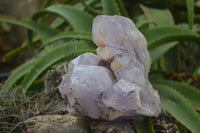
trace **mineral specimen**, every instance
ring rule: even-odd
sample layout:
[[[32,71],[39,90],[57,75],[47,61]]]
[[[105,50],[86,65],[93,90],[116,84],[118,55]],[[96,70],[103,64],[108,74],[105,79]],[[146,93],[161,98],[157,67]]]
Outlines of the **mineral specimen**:
[[[97,50],[97,56],[91,53],[86,53],[79,56],[70,62],[68,66],[69,72],[63,76],[62,81],[59,87],[62,96],[66,98],[67,102],[68,111],[72,113],[77,114],[96,119],[114,120],[119,119],[129,119],[138,116],[157,116],[160,112],[160,99],[158,93],[152,87],[148,79],[148,66],[147,43],[144,37],[135,26],[133,22],[129,19],[124,17],[115,15],[116,16],[98,15],[93,22],[93,40],[98,47]]]

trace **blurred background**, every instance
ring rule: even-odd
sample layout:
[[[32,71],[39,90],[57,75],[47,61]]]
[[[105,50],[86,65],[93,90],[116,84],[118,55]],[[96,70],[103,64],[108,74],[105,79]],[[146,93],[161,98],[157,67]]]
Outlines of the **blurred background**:
[[[26,38],[26,34],[27,30],[25,28],[7,23],[1,23],[0,26],[0,78],[10,74],[8,73],[22,63],[28,58],[23,56],[29,56],[29,53],[23,53],[17,54],[15,58],[10,59],[6,59],[4,58],[6,53],[7,53],[13,49],[18,47],[22,45],[23,42]],[[142,0],[144,1],[136,0],[122,0],[125,6],[125,7],[130,15],[134,19],[133,15],[137,14],[137,4],[142,4],[149,7],[154,8],[162,9],[166,9],[166,8],[170,10],[173,16],[175,23],[187,23],[187,10],[185,0]],[[44,2],[44,0],[0,0],[0,16],[3,15],[13,16],[18,19],[25,18],[29,18],[35,12],[39,10]],[[54,3],[70,3],[70,0],[54,0]],[[195,7],[196,7],[200,6],[200,0],[195,0]],[[195,22],[199,22],[200,21],[199,17],[196,13],[195,18]],[[199,8],[198,8],[194,10],[199,13]],[[82,0],[78,0],[76,1],[80,1]]]
[[[0,72],[2,76],[6,75],[18,65],[22,63],[24,60],[23,56],[19,58],[20,55],[19,55],[11,60],[5,61],[4,56],[7,52],[15,48],[20,46],[22,44],[26,37],[26,29],[22,27],[8,24],[9,23],[1,23],[0,26]],[[28,18],[36,11],[40,8],[42,3],[43,3],[43,0],[0,0],[0,14],[17,17],[15,18],[19,19],[24,18]]]

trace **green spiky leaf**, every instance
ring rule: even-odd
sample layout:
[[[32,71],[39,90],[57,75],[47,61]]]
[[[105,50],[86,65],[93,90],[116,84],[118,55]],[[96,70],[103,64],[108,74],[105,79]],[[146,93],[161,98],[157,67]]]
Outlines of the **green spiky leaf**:
[[[156,83],[163,84],[170,87],[174,89],[184,96],[184,97],[188,99],[188,100],[196,109],[200,110],[200,91],[195,88],[192,87],[186,84],[177,82],[176,81],[172,81],[166,80],[158,79],[156,80],[152,80],[153,83]]]
[[[50,25],[50,27],[55,28],[56,28],[62,25],[65,21],[66,20],[61,17],[59,17],[53,21]]]
[[[171,43],[164,44],[160,46],[158,46],[150,50],[151,60],[152,58],[152,63],[153,63],[160,57],[165,54],[168,50],[172,48],[178,44],[177,42],[169,42]]]
[[[1,89],[6,91],[6,92],[10,91],[8,90],[11,89],[12,86],[20,79],[32,69],[30,68],[33,68],[36,61],[34,58],[33,60],[31,60],[28,62],[20,66],[15,70],[13,71],[12,75],[10,75],[3,85]]]
[[[139,29],[147,25],[151,24],[155,26],[157,26],[157,24],[153,21],[142,20],[140,21],[139,21],[135,24],[138,29]]]
[[[149,50],[148,52],[148,73],[150,71],[152,62],[151,56]]]
[[[82,0],[81,3],[84,5],[85,9],[83,10],[88,11],[92,14],[98,15],[102,15],[102,12],[96,9],[89,5],[92,5],[88,2],[88,5],[87,3],[87,2],[86,2]]]
[[[174,21],[173,17],[171,13],[168,9],[158,9],[146,7],[142,5],[140,6],[142,10],[143,11],[147,21],[153,21],[158,26],[165,26],[174,25]],[[178,64],[176,59],[178,58],[176,53],[178,52],[171,49],[166,50],[161,48],[165,47],[169,48],[173,45],[171,44],[176,42],[172,42],[170,43],[165,43],[165,46],[161,46],[159,50],[164,50],[157,53],[163,53],[160,59],[160,65],[163,70],[165,70],[169,71],[174,70],[171,66],[175,66],[173,67],[178,68]],[[169,57],[171,51],[172,51],[174,58]],[[149,27],[154,27],[154,25],[150,24],[149,23]]]
[[[70,23],[75,30],[80,31],[91,31],[93,19],[93,17],[87,13],[78,9],[77,8],[66,5],[61,5],[57,4],[59,5],[53,5],[45,9],[43,12],[48,12],[58,14],[60,16],[61,16]]]
[[[147,7],[143,5],[140,5],[141,8],[144,13],[144,14],[146,18],[146,20],[155,22],[158,26],[162,26],[173,25],[174,23],[173,17],[171,13],[168,9],[156,9]]]
[[[137,132],[138,133],[155,133],[154,128],[153,130],[153,126],[149,117],[144,117],[146,118],[138,118],[133,120],[133,123]]]
[[[148,44],[148,49],[151,49],[163,44],[170,42],[177,41],[190,41],[195,42],[200,44],[200,37],[199,35],[195,33],[190,30],[185,29],[183,28],[172,26],[159,26],[161,27],[156,27],[143,30],[142,31],[142,32],[147,40]]]
[[[44,90],[45,85],[44,84],[44,80],[37,80],[33,82],[28,91],[29,95],[31,93],[35,94],[33,93],[38,93],[42,91],[43,90]]]
[[[198,54],[196,60],[197,58],[197,63],[193,71],[192,75],[195,76],[197,75],[200,69],[200,53]],[[189,84],[193,81],[192,80],[190,77],[187,82],[187,84]]]
[[[50,43],[54,42],[58,40],[71,38],[76,39],[80,39],[91,40],[92,42],[92,34],[88,32],[67,32],[65,33],[61,33],[53,37],[49,40],[43,43],[42,46],[43,47]]]
[[[102,0],[103,12],[105,15],[120,15],[119,9],[115,0]]]
[[[194,20],[194,0],[186,0],[187,6],[188,19],[189,25],[189,29],[192,29],[193,28]]]
[[[122,16],[129,17],[128,13],[122,1],[123,0],[116,0],[118,6],[121,14]]]
[[[42,8],[45,8],[51,5],[52,4],[54,0],[45,0],[43,3]]]
[[[30,86],[37,77],[49,67],[58,61],[64,58],[66,58],[66,56],[71,56],[73,54],[77,54],[78,52],[80,53],[88,51],[94,48],[95,47],[85,41],[81,41],[79,42],[75,41],[70,44],[68,43],[60,45],[51,50],[45,55],[39,59],[33,68],[30,72],[24,79],[23,83],[22,84],[22,89],[26,91],[27,91]]]
[[[194,133],[199,133],[200,131],[200,117],[194,109],[192,105],[180,94],[175,90],[165,85],[159,84],[153,84],[153,87],[157,90],[160,96],[161,100],[161,104],[164,108],[166,110],[181,123],[190,130]]]
[[[166,54],[160,58],[160,67],[161,67],[163,71],[175,72],[179,71],[179,57],[178,48],[176,47],[171,48],[168,52],[167,50]]]
[[[44,38],[48,38],[53,36],[54,35],[58,33],[58,30],[54,29],[51,28],[43,24],[40,24],[36,22],[29,20],[17,20],[13,18],[7,17],[2,17],[1,19],[0,17],[0,22],[5,22],[13,24],[18,25],[31,30],[39,34]]]
[[[5,54],[4,59],[6,61],[7,61],[14,57],[20,53],[26,50],[27,49],[27,45],[19,47],[18,47],[12,50]]]

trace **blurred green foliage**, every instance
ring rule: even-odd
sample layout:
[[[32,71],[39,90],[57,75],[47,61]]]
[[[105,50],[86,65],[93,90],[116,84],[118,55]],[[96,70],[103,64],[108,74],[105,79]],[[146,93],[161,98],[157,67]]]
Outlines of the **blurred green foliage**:
[[[196,57],[200,52],[199,46],[200,42],[199,18],[200,6],[196,5],[194,0],[146,0],[142,1],[136,0],[135,1],[129,0],[65,0],[61,2],[53,0],[45,0],[41,9],[33,14],[29,19],[18,20],[8,16],[1,17],[0,22],[5,23],[9,23],[21,26],[27,29],[27,38],[21,46],[11,51],[4,56],[7,60],[24,51],[29,50],[33,55],[31,59],[14,70],[11,76],[6,80],[1,89],[1,91],[7,91],[11,89],[13,85],[17,85],[19,92],[17,93],[25,92],[37,83],[37,80],[41,80],[43,74],[54,65],[58,65],[63,62],[71,56],[90,51],[95,53],[96,45],[93,43],[91,31],[93,18],[97,15],[105,14],[108,15],[120,15],[128,17],[133,20],[139,30],[143,33],[147,40],[151,61],[151,66],[149,78],[151,81],[154,88],[158,90],[161,98],[161,104],[169,113],[189,130],[195,133],[200,133],[200,117],[197,111],[200,111],[200,91],[196,88],[188,85],[199,79],[196,77],[200,66],[200,60],[199,56]],[[154,132],[149,118],[144,120],[144,122],[134,122],[139,132]],[[189,55],[193,55],[193,59],[197,62],[193,65],[190,61]],[[146,124],[147,129],[142,129],[141,124],[139,123]],[[191,70],[187,69],[186,63],[190,65],[193,68]],[[169,77],[175,80],[177,81],[170,81]],[[41,88],[33,88],[37,89]]]

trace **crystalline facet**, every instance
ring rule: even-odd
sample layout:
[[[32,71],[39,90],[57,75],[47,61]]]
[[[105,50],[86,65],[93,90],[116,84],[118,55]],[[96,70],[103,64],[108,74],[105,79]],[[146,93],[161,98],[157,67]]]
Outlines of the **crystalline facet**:
[[[67,106],[69,112],[85,116],[96,119],[104,119],[108,120],[121,119],[129,119],[134,117],[143,115],[146,116],[157,116],[160,112],[160,99],[158,93],[152,87],[148,79],[148,64],[147,43],[145,38],[137,29],[134,24],[130,19],[120,16],[116,16],[98,15],[93,22],[93,40],[98,47],[97,50],[97,56],[91,53],[86,53],[79,56],[70,62],[68,66],[69,72],[63,76],[62,82],[59,89],[63,97],[66,97],[68,102]]]
[[[71,71],[67,74],[67,77],[65,76],[64,75],[63,80],[60,86],[61,93],[65,96],[68,96],[68,99],[71,104],[75,98],[79,104],[80,104],[87,114],[93,118],[98,118],[100,114],[97,103],[101,103],[101,95],[112,87],[112,80],[111,73],[107,68],[99,66],[85,65],[75,65]],[[102,76],[104,80],[100,80],[102,79]],[[64,80],[67,79],[68,81]]]
[[[143,75],[144,71],[142,71],[140,66],[139,64],[135,64],[132,62],[130,62],[130,63],[126,65],[115,71],[114,72],[115,75],[118,80],[123,79],[127,80],[128,81],[136,83],[142,85],[147,82],[148,78],[147,80],[144,74]]]
[[[68,67],[69,71],[74,65],[93,65],[97,66],[99,64],[100,60],[97,56],[91,53],[85,53],[81,55],[74,59],[69,63]]]
[[[118,55],[128,52],[128,51],[124,49],[121,45],[115,44],[111,44],[113,43],[106,45],[108,46],[102,47],[98,47],[97,50],[97,54],[100,59],[107,60],[107,61],[112,59],[115,55]]]
[[[127,65],[131,62],[133,62],[133,58],[129,55],[131,54],[125,53],[123,54],[122,54],[115,56],[114,57],[111,63],[111,70],[114,72],[122,67]]]
[[[108,90],[103,96],[103,101],[106,106],[111,107],[114,109],[124,112],[132,112],[139,109],[138,108],[141,106],[140,100],[139,93],[140,88],[135,84],[128,81],[121,79],[123,80],[120,80],[116,83],[113,85],[112,89]]]

